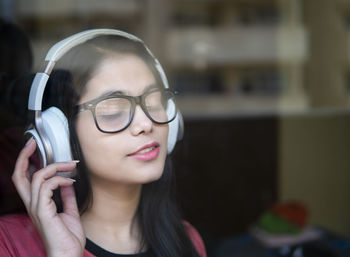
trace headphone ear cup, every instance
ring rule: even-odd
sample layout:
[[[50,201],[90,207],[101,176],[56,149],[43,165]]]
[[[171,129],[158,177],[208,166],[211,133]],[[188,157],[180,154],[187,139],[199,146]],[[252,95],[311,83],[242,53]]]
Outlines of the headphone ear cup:
[[[175,119],[169,123],[168,141],[167,144],[167,153],[170,154],[173,150],[178,140],[182,139],[183,133],[183,121],[181,113],[177,111]],[[169,103],[169,107],[167,111],[167,113],[168,117],[172,116],[172,112],[176,111],[176,107],[175,102],[171,100]]]
[[[50,143],[52,149],[54,162],[61,162],[72,161],[72,155],[70,145],[69,135],[68,122],[65,116],[61,110],[55,107],[51,107],[42,113],[42,119],[43,127]],[[57,176],[58,175],[71,177],[75,175],[71,172],[58,172]]]
[[[167,146],[167,153],[170,154],[173,150],[177,141],[178,127],[179,129],[178,122],[178,117],[176,117],[172,122],[168,123],[169,125],[168,139]]]
[[[45,149],[43,144],[37,132],[34,128],[32,128],[24,132],[26,138],[34,137],[33,138],[36,142],[37,148],[37,152],[39,155],[39,159],[38,161],[42,162],[39,164],[38,162],[38,166],[41,167],[45,167],[47,164]]]

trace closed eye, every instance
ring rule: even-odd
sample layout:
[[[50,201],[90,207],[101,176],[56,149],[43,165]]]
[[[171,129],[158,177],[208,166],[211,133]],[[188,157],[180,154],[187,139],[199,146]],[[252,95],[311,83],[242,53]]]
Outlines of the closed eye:
[[[109,114],[99,115],[99,118],[105,120],[105,121],[114,120],[118,119],[125,115],[125,112],[117,112],[119,113]]]

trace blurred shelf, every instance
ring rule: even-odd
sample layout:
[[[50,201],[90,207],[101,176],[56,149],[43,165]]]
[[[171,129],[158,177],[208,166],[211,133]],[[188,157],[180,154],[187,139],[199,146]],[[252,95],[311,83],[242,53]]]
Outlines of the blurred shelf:
[[[184,4],[193,3],[202,5],[205,4],[218,4],[220,5],[225,4],[254,4],[258,5],[263,4],[276,4],[276,0],[171,0],[175,3],[180,4]],[[345,1],[347,0],[342,0]]]
[[[84,15],[91,14],[95,15],[99,13],[108,14],[114,15],[114,17],[119,16],[126,16],[140,11],[141,7],[139,0],[101,0],[97,1],[89,0],[62,0],[58,1],[36,0],[20,0],[16,3],[17,9],[17,14],[20,16],[35,16],[39,17],[62,16],[79,16]]]
[[[268,115],[280,113],[294,113],[307,112],[309,109],[308,102],[305,96],[244,96],[222,95],[188,95],[177,97],[176,101],[181,113],[186,117],[198,118],[205,117],[215,118],[216,117],[247,116],[264,115]]]
[[[181,113],[185,118],[196,119],[204,119],[208,118],[212,119],[231,118],[238,118],[242,117],[246,118],[259,116],[260,117],[267,116],[300,117],[323,117],[350,116],[350,109],[346,107],[328,107],[318,108],[310,107],[305,97],[252,97],[242,97],[238,96],[234,97],[222,96],[188,96],[177,98],[177,104]]]
[[[241,65],[254,64],[260,64],[286,62],[304,62],[307,57],[308,47],[308,38],[307,33],[303,27],[263,26],[235,26],[231,28],[219,28],[197,27],[179,29],[175,28],[170,31],[167,36],[167,45],[168,61],[174,66],[187,66],[202,67],[220,65],[232,65],[237,64]]]

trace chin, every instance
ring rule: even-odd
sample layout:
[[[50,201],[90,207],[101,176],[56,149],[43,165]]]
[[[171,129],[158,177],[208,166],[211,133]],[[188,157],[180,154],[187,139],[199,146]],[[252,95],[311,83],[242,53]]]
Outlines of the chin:
[[[140,176],[139,179],[138,178],[140,184],[145,184],[150,183],[156,181],[160,179],[162,175],[162,172],[157,173],[151,174],[147,173],[149,174],[144,174],[144,176]]]
[[[159,158],[159,159],[153,162],[141,162],[137,162],[137,164],[132,166],[132,171],[135,171],[128,173],[136,180],[134,180],[136,183],[143,184],[149,183],[160,179],[162,175],[164,170],[165,158]]]

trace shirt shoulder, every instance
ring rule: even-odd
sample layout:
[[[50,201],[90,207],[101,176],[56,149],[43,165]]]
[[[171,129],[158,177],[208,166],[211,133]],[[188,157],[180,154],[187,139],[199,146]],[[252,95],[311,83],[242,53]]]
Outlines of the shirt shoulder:
[[[183,223],[188,234],[190,239],[192,242],[197,252],[200,257],[207,257],[205,246],[203,241],[200,235],[196,229],[188,222],[187,221],[183,221]]]
[[[16,214],[12,215],[8,215],[0,217],[0,257],[42,257],[46,256],[45,249],[41,239],[34,226],[29,216],[25,214]],[[97,257],[86,250],[84,252],[84,257]]]
[[[35,228],[28,215],[24,214],[16,214],[12,215],[8,215],[0,217],[0,256],[9,257],[9,256],[30,257],[38,257],[45,256],[45,249],[40,237]]]

